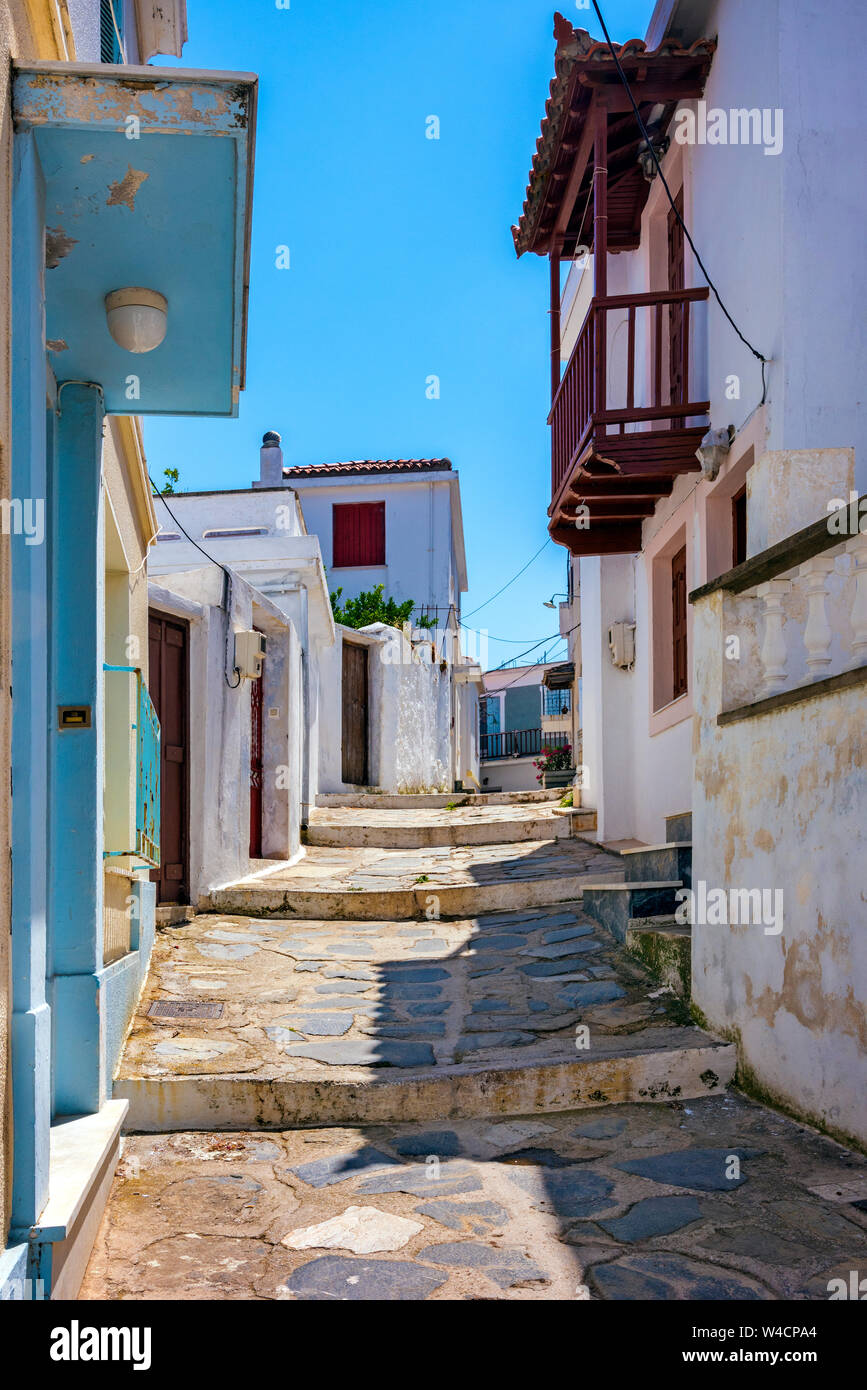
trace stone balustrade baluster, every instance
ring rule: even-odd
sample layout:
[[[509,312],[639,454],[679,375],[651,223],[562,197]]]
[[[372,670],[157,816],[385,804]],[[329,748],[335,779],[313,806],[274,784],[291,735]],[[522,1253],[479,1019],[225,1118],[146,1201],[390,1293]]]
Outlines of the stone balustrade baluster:
[[[850,664],[854,667],[867,663],[867,534],[859,534],[848,542],[845,549],[852,557],[854,584],[854,592],[851,613],[851,630],[852,634]]]
[[[783,689],[786,682],[787,649],[784,633],[785,616],[783,604],[784,598],[791,589],[791,581],[776,579],[758,585],[756,592],[758,597],[764,601],[765,627],[760,656],[764,674],[761,696],[769,696]]]
[[[804,580],[807,593],[808,614],[804,632],[804,642],[807,652],[806,665],[813,679],[820,679],[825,675],[831,662],[830,648],[833,634],[827,615],[827,578],[835,569],[835,559],[820,554],[799,566],[799,577]]]

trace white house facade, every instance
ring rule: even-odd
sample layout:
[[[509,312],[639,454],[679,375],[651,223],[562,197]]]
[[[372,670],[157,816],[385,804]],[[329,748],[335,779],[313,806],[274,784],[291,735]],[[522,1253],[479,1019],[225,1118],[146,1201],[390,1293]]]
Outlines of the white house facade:
[[[692,997],[710,1025],[739,1041],[741,1072],[758,1090],[845,1137],[864,1138],[867,966],[856,922],[863,920],[863,895],[856,881],[867,792],[854,726],[864,718],[864,545],[857,528],[829,530],[829,518],[867,489],[867,420],[863,405],[865,263],[853,231],[867,216],[867,182],[854,173],[848,117],[859,101],[857,66],[839,63],[839,33],[863,50],[867,16],[856,0],[842,0],[830,29],[811,0],[769,0],[758,7],[727,0],[658,0],[646,38],[611,48],[557,16],[556,72],[515,244],[551,258],[551,534],[571,555],[570,655],[582,674],[583,804],[596,812],[598,837],[606,843],[692,851],[692,882],[722,892],[784,894],[786,922],[748,925],[735,912],[692,918]],[[635,116],[636,101],[654,156]],[[561,262],[571,265],[561,293]]]

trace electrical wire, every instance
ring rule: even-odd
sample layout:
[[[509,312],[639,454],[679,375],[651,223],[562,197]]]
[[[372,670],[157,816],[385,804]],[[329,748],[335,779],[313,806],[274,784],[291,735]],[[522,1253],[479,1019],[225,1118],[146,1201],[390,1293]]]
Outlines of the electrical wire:
[[[653,160],[672,209],[692,251],[698,265],[721,310],[739,338],[761,364],[763,391],[761,405],[765,404],[767,398],[766,367],[771,361],[752,344],[740,329],[724,303],[704,264],[675,201],[653,144],[612,41],[597,0],[593,0],[593,5],[620,78],[628,96],[642,135]]]
[[[156,485],[148,472],[148,478],[155,493],[159,496],[169,515],[185,536],[204,557],[211,563],[220,568],[224,576],[224,590],[223,601],[221,606],[225,608],[227,617],[227,628],[225,649],[224,678],[229,689],[236,689],[241,684],[241,676],[238,668],[233,666],[238,675],[238,679],[234,684],[230,682],[225,670],[225,665],[228,665],[228,647],[231,618],[230,608],[233,576],[231,571],[203,548],[188,532],[184,526],[173,512],[167,501],[165,496]]]
[[[538,557],[550,542],[551,539],[549,535],[543,544],[530,560],[496,593],[476,608],[470,611],[466,616],[472,616],[497,598],[519,578],[530,566]]]

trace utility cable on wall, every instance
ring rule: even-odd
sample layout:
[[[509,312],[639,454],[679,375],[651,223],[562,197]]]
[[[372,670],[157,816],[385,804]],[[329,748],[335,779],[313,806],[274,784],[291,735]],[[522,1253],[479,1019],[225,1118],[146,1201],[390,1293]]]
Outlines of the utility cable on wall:
[[[705,279],[725,317],[733,328],[738,337],[761,364],[763,390],[761,404],[765,404],[767,396],[767,387],[765,367],[772,361],[756,348],[743,333],[728,310],[706,268],[680,212],[662,169],[660,161],[634,97],[628,80],[609,34],[598,0],[593,0],[593,5],[620,78],[631,104],[642,135],[653,160],[672,209]]]

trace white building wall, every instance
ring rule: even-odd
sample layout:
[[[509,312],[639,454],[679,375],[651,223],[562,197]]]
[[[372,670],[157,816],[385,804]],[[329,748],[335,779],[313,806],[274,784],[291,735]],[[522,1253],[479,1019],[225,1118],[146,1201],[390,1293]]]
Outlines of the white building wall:
[[[382,582],[386,595],[401,603],[411,599],[415,605],[440,608],[440,625],[444,627],[449,605],[459,601],[459,580],[456,574],[452,526],[452,487],[456,485],[456,474],[409,476],[378,474],[356,480],[341,475],[328,480],[297,479],[294,484],[300,498],[308,531],[319,537],[330,592],[342,587],[344,601]],[[384,566],[332,568],[333,505],[385,501],[386,562]]]

